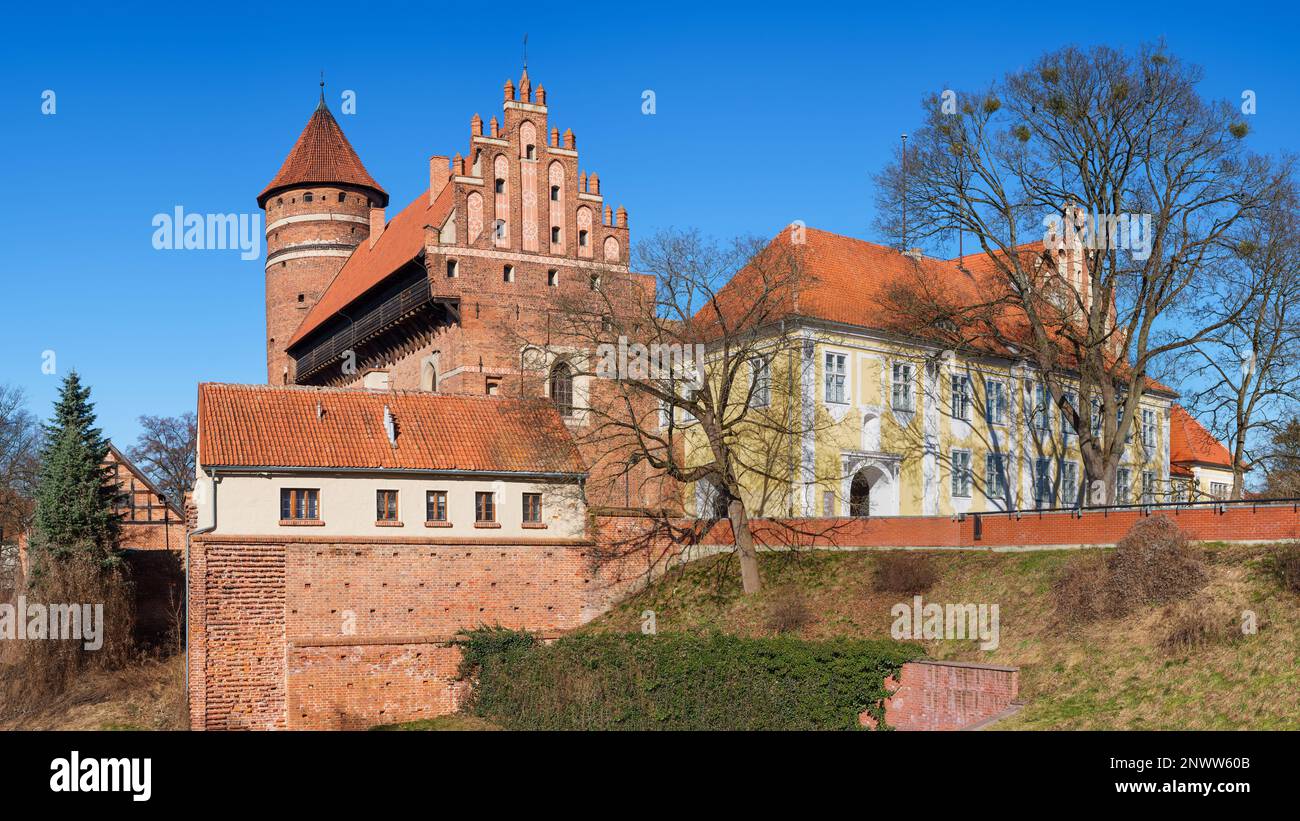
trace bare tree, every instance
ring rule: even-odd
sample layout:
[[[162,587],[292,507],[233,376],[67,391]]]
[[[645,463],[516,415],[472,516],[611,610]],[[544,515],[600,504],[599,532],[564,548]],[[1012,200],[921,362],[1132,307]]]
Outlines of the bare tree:
[[[1115,474],[1143,394],[1157,362],[1231,324],[1236,314],[1208,317],[1200,310],[1214,295],[1218,270],[1232,262],[1226,241],[1240,221],[1260,212],[1279,180],[1268,162],[1247,152],[1242,141],[1247,131],[1229,104],[1205,101],[1195,89],[1201,72],[1153,46],[1131,55],[1101,46],[1086,52],[1072,47],[1045,54],[1032,66],[979,93],[942,92],[927,100],[925,125],[908,140],[908,149],[878,175],[883,228],[903,242],[947,242],[957,235],[979,252],[960,260],[968,278],[958,283],[911,282],[892,288],[884,310],[914,332],[922,330],[952,346],[991,351],[1027,362],[1047,385],[1051,399],[1078,433],[1092,504],[1115,500]]]
[[[811,339],[786,328],[799,285],[799,245],[789,242],[766,243],[752,238],[719,245],[692,231],[665,231],[637,245],[635,259],[641,274],[592,282],[591,294],[559,298],[547,325],[547,339],[526,342],[538,350],[582,350],[595,354],[562,357],[564,372],[592,380],[591,401],[582,413],[581,441],[617,455],[614,464],[631,466],[644,463],[675,486],[694,485],[701,518],[728,520],[746,594],[762,588],[750,519],[763,508],[793,511],[801,434],[819,424],[798,401],[805,376],[811,373]],[[699,539],[699,525],[684,525],[665,514],[656,534],[675,540]],[[554,359],[532,364],[543,380],[554,373]],[[554,399],[562,390],[552,385],[548,392]]]
[[[0,384],[0,543],[7,542],[29,526],[34,506],[34,490],[39,464],[40,427],[36,419],[27,409],[26,397],[21,389]]]
[[[1232,246],[1240,264],[1226,267],[1219,288],[1223,301],[1207,300],[1203,309],[1208,317],[1226,317],[1228,322],[1187,348],[1176,360],[1190,388],[1189,405],[1229,447],[1234,467],[1233,499],[1243,498],[1245,467],[1270,450],[1269,432],[1277,431],[1282,414],[1300,400],[1300,213],[1295,192],[1288,187],[1273,205],[1244,223]]]
[[[138,417],[143,430],[128,455],[155,483],[178,509],[183,509],[185,494],[194,482],[196,454],[196,414],[189,410],[176,417],[148,416]]]

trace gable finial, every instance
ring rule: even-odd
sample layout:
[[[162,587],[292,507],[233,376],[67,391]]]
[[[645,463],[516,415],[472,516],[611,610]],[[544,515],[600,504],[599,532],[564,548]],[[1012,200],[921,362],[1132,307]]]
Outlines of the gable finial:
[[[523,69],[526,73],[527,69],[527,47],[528,35],[525,31],[523,38]]]
[[[320,72],[320,97],[319,106],[325,106],[324,87],[325,89],[324,73],[322,69]]]

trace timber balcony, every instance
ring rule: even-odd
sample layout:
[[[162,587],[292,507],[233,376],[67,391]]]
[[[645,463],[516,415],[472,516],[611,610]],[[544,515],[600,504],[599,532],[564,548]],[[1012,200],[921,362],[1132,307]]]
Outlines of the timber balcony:
[[[355,354],[354,363],[360,364],[367,354],[376,352],[414,331],[459,320],[458,300],[433,296],[428,278],[421,276],[418,280],[387,297],[333,333],[322,337],[296,357],[295,380],[296,384],[325,384],[341,373],[332,367],[340,364],[349,350]]]

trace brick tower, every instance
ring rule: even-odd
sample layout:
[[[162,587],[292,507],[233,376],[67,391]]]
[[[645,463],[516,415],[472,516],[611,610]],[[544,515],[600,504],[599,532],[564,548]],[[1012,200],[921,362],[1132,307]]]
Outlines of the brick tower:
[[[320,102],[275,177],[258,197],[258,205],[266,211],[267,257],[265,273],[267,377],[269,384],[293,384],[293,359],[285,353],[286,344],[357,246],[370,235],[372,213],[381,221],[389,197],[367,171],[324,102],[323,82]]]

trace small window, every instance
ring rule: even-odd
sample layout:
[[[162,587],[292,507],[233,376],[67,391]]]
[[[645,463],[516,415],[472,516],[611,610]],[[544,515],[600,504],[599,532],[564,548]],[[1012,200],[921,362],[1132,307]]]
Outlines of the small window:
[[[551,229],[551,242],[558,245],[561,241],[561,229],[557,226],[553,226]]]
[[[536,149],[534,144],[528,144],[525,149],[525,159],[532,160],[536,159]]]
[[[376,495],[376,520],[386,522],[398,521],[398,490],[377,490]]]
[[[988,453],[986,457],[985,470],[985,497],[991,500],[1003,500],[1007,495],[1007,484],[1003,454]]]
[[[1115,503],[1119,505],[1125,505],[1131,502],[1132,494],[1131,471],[1129,468],[1118,468],[1116,475],[1116,488]]]
[[[951,454],[951,493],[953,497],[962,498],[969,498],[971,494],[972,479],[971,462],[971,452],[967,450],[960,450],[954,449]]]
[[[550,199],[553,201],[560,201],[560,186],[556,185],[552,185],[550,189]]]
[[[500,377],[487,377],[485,381],[485,387],[486,395],[491,396],[497,396],[499,393],[501,381]]]
[[[344,203],[346,196],[344,192],[339,192],[337,197],[339,203]]]
[[[598,274],[591,274],[589,278],[589,282],[590,290],[595,291],[599,289],[600,285],[600,278]]]
[[[589,232],[585,230],[579,230],[579,246],[583,247],[587,247],[589,240]]]
[[[1033,471],[1034,500],[1037,508],[1050,508],[1052,504],[1052,492],[1051,461],[1047,458],[1040,457],[1035,459]]]
[[[1154,471],[1148,470],[1142,471],[1142,496],[1141,500],[1143,504],[1154,504],[1156,501],[1157,490],[1156,489],[1156,475]]]
[[[304,202],[309,203],[313,201],[313,194],[309,192],[304,195]]]
[[[844,404],[848,402],[846,389],[847,381],[847,355],[838,353],[826,353],[824,361],[824,401],[833,404]]]
[[[552,269],[547,272],[547,285],[553,287],[558,285],[558,270]]]
[[[771,396],[771,377],[770,364],[765,357],[755,356],[749,360],[752,385],[750,400],[750,407],[765,407],[770,404]]]
[[[426,494],[426,521],[431,522],[447,522],[447,492],[439,490],[437,491],[428,491]]]
[[[1068,461],[1061,464],[1061,505],[1073,507],[1078,505],[1080,488],[1079,479],[1079,462]]]
[[[513,283],[515,280],[515,270],[513,265],[505,265],[503,269],[503,281],[507,283]]]
[[[300,292],[297,296],[297,302],[302,304],[305,300],[305,295],[301,293]]]
[[[909,413],[914,412],[915,408],[912,386],[913,370],[912,365],[908,363],[894,363],[892,367],[891,398],[892,408],[897,411]]]
[[[494,190],[496,194],[501,194],[505,193],[505,180],[502,178],[496,178],[494,185]]]
[[[319,520],[319,489],[286,488],[280,490],[281,520]]]
[[[573,415],[574,408],[573,397],[573,379],[572,370],[566,362],[558,361],[550,372],[550,398],[562,416],[569,417]]]
[[[456,278],[459,274],[459,264],[457,260],[449,259],[446,263],[446,274],[447,278]]]
[[[1141,440],[1143,445],[1149,449],[1154,448],[1156,443],[1156,432],[1157,428],[1156,415],[1156,411],[1152,409],[1141,409]]]
[[[962,375],[952,375],[951,380],[951,414],[954,419],[969,421],[971,406],[971,383],[969,377]]]
[[[476,492],[476,523],[488,523],[496,521],[494,496],[494,492]]]
[[[541,503],[542,497],[540,493],[523,493],[523,522],[528,523],[539,523],[542,521],[541,510]]]

